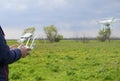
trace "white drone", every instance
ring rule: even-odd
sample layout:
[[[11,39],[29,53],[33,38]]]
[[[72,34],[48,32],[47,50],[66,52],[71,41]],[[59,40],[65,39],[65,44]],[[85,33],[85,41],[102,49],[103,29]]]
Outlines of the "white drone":
[[[109,27],[112,23],[114,23],[118,21],[120,21],[120,19],[111,18],[111,19],[104,20],[100,21],[97,21],[97,23],[101,24],[105,27]]]
[[[22,35],[18,41],[20,43],[24,43],[22,42],[26,41],[25,47],[28,48],[33,49],[35,45],[34,40],[35,42],[36,37],[37,36],[33,37],[33,33],[24,33],[26,34]],[[29,44],[31,39],[31,42],[32,40],[31,44]]]

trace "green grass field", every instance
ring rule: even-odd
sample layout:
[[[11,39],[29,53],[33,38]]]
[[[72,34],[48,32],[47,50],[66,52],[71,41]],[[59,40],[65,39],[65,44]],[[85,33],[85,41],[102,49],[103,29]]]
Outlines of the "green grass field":
[[[10,65],[10,70],[9,77],[10,81],[120,81],[120,41],[115,40],[117,41],[106,42],[90,41],[87,43],[78,42],[66,40],[67,41],[64,40],[57,43],[46,43],[42,41],[36,41],[36,45],[35,49],[32,50],[30,56],[27,57],[23,59],[23,58],[18,61],[17,62]],[[15,44],[17,43],[14,41],[8,41],[8,45]]]

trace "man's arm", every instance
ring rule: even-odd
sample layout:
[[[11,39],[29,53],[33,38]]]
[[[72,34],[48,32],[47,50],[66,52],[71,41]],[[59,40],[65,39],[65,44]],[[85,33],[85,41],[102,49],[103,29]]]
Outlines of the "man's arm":
[[[7,44],[6,43],[5,39],[1,32],[0,33],[0,65],[1,63],[5,64],[9,64],[14,62],[21,58],[22,54],[21,55],[21,50],[19,49],[10,50]]]

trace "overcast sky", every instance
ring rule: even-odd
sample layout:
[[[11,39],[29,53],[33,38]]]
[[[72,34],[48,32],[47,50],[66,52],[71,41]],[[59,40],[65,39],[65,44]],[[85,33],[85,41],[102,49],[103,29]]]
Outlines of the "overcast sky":
[[[120,19],[120,0],[0,0],[0,24],[4,30],[6,34],[6,38],[19,38],[25,28],[30,27],[36,27],[36,31],[39,36],[44,37],[45,37],[43,29],[44,26],[55,25],[57,28],[59,33],[63,35],[65,37],[72,37],[74,36],[79,37],[84,36],[89,37],[95,37],[98,35],[98,31],[101,29],[101,25],[100,24],[96,24],[96,21],[101,20],[112,18],[112,17]],[[116,22],[111,25],[112,32],[112,36],[120,37],[120,32],[119,34],[120,26],[120,22]]]

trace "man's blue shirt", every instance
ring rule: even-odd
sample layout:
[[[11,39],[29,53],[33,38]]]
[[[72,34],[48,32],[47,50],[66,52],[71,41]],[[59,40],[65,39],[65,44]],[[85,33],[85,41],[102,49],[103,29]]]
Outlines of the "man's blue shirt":
[[[8,45],[7,45],[6,41],[4,37],[4,34],[1,27],[0,28],[0,81],[8,81],[8,73],[9,75],[8,70],[8,64],[10,64],[16,61],[21,58],[21,51],[18,49],[10,50]]]

